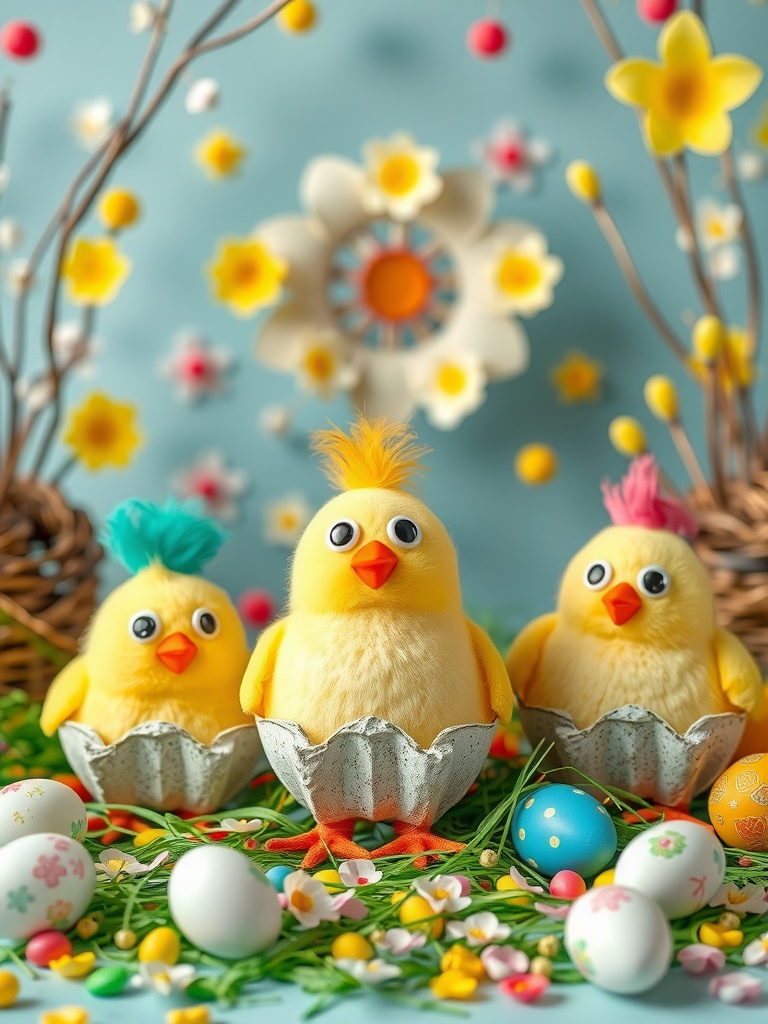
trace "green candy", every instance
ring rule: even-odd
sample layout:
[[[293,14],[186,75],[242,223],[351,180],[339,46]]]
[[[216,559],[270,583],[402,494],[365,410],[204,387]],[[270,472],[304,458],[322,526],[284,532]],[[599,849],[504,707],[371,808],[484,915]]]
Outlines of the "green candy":
[[[208,1002],[213,1001],[217,998],[213,980],[205,978],[196,978],[185,989],[185,995],[196,1001],[203,1002]]]
[[[85,987],[93,995],[97,997],[108,997],[119,995],[125,988],[131,975],[130,971],[121,966],[110,966],[97,969],[88,976],[85,981]]]

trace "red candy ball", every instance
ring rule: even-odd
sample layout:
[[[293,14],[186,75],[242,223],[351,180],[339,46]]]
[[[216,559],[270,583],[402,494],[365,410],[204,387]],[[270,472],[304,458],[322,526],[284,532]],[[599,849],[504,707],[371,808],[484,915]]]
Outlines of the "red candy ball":
[[[575,899],[582,895],[586,892],[587,888],[585,881],[578,873],[568,870],[561,870],[554,875],[551,880],[549,886],[550,895],[565,899]]]
[[[239,602],[239,611],[249,627],[262,628],[272,620],[275,614],[274,602],[270,594],[264,590],[252,589],[241,595]]]
[[[470,52],[477,57],[486,58],[499,56],[507,49],[509,41],[508,31],[502,23],[493,19],[485,18],[476,21],[470,25],[467,35],[467,45]]]
[[[27,960],[40,967],[47,967],[51,961],[72,954],[72,945],[67,936],[57,931],[50,930],[38,933],[26,944],[25,955]]]
[[[34,57],[40,48],[41,38],[38,30],[28,22],[18,20],[6,23],[0,31],[0,47],[7,56],[17,60],[25,60]]]
[[[677,0],[637,0],[637,9],[639,16],[647,22],[653,24],[663,23],[677,10],[678,4]]]

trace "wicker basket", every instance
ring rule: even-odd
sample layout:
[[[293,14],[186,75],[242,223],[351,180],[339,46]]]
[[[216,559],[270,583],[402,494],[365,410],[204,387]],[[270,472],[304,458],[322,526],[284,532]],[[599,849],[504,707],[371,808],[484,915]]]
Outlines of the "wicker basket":
[[[699,521],[701,531],[693,545],[709,571],[715,596],[718,623],[737,635],[757,660],[764,672],[768,672],[768,473],[760,472],[749,486],[731,479],[727,485],[727,509],[716,508],[696,494],[689,495],[689,502]]]
[[[35,698],[42,697],[56,673],[76,652],[78,639],[86,626],[95,604],[97,583],[95,569],[103,554],[86,513],[70,508],[57,488],[37,481],[19,480],[11,483],[0,508],[0,693],[13,686],[25,689]]]

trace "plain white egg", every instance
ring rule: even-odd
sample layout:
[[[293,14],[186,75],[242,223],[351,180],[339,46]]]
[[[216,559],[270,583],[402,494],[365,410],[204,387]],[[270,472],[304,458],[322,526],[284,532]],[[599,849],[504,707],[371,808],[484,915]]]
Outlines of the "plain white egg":
[[[84,803],[71,788],[59,782],[46,779],[30,779],[13,783],[0,790],[0,847],[22,836],[39,833],[58,833],[80,841],[85,837],[87,826],[87,813]]]
[[[654,825],[643,831],[628,844],[617,861],[614,882],[638,890],[657,902],[669,919],[689,916],[708,904],[723,882],[725,870],[725,857],[722,845],[711,830],[694,822],[675,820]]]
[[[21,941],[47,929],[64,930],[75,924],[88,908],[96,886],[96,871],[91,857],[79,842],[59,834],[34,834],[15,839],[0,849],[0,939]]]
[[[247,957],[268,947],[278,939],[282,921],[282,912],[276,891],[259,868],[245,854],[224,846],[205,845],[184,854],[172,870],[168,887],[169,908],[175,924],[191,943],[212,954],[229,960]]]
[[[647,991],[661,981],[669,969],[673,946],[669,924],[658,905],[640,892],[618,885],[594,887],[574,902],[565,921],[564,943],[573,963],[585,978],[605,990],[622,994],[634,994]]]

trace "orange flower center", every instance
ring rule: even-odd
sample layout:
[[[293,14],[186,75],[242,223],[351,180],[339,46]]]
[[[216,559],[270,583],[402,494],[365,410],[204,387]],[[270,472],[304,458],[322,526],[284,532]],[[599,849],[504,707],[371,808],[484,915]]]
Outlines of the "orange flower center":
[[[685,69],[666,75],[662,90],[662,96],[667,112],[672,119],[683,120],[695,117],[702,114],[706,109],[709,103],[709,89],[706,79],[698,69]]]
[[[115,442],[117,435],[116,425],[111,418],[102,416],[95,416],[87,423],[86,432],[89,443],[95,447],[101,447],[105,448],[110,446]]]
[[[306,354],[305,361],[305,369],[307,374],[311,379],[321,381],[326,381],[332,377],[335,363],[335,361],[332,356],[326,349],[315,347],[310,349]]]
[[[303,892],[299,891],[295,891],[291,896],[291,904],[301,912],[307,912],[311,911],[314,905],[312,898]]]
[[[260,268],[259,263],[255,260],[247,258],[240,258],[232,268],[231,275],[232,282],[236,289],[246,289],[253,286],[258,282],[260,275]]]
[[[499,266],[497,279],[499,287],[504,294],[517,295],[526,294],[535,289],[541,280],[541,271],[538,265],[530,258],[512,253],[508,253],[502,260]]]
[[[383,162],[379,170],[379,183],[383,191],[391,195],[401,196],[406,194],[414,188],[419,178],[419,166],[415,159],[411,156],[403,154],[390,157]]]
[[[430,297],[431,281],[428,271],[419,257],[405,250],[383,252],[372,259],[363,272],[363,293],[369,309],[379,318],[395,322],[409,320],[423,311]]]

